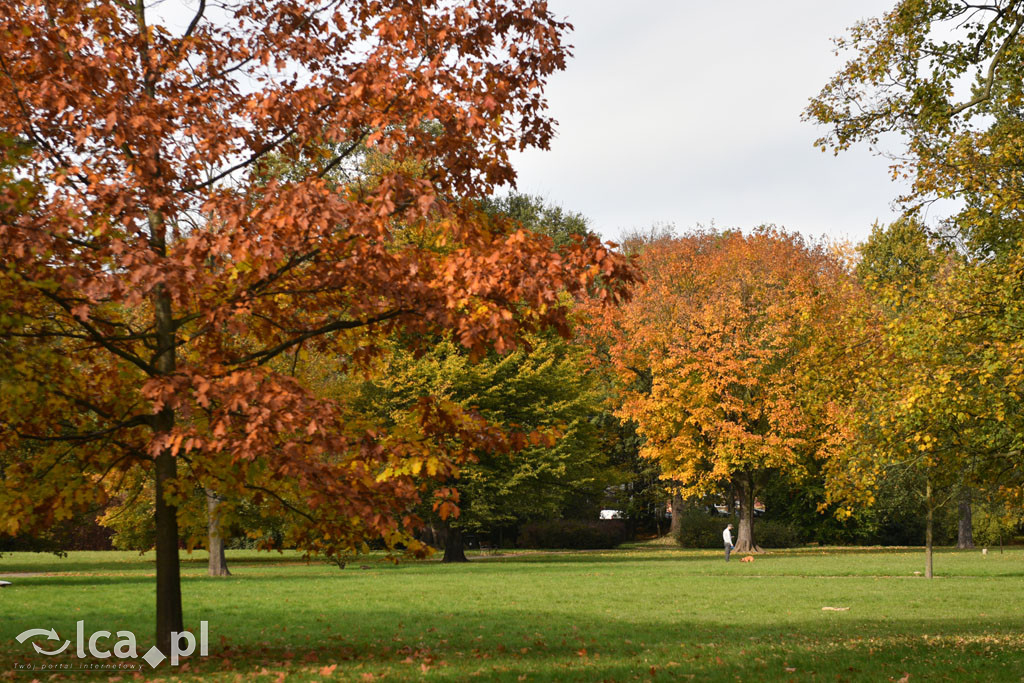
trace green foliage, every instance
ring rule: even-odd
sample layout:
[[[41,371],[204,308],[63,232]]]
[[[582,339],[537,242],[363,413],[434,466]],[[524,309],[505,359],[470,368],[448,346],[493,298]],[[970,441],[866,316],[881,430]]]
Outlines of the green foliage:
[[[838,520],[831,508],[821,509],[821,503],[825,498],[825,482],[818,463],[811,463],[811,469],[807,476],[799,482],[794,482],[791,478],[778,475],[770,478],[759,494],[767,509],[769,519],[756,521],[759,540],[761,527],[766,521],[781,521],[799,532],[800,537],[808,541],[828,545],[876,544],[874,537],[876,513],[869,507],[856,508],[848,518]]]
[[[686,510],[679,517],[676,529],[675,540],[680,547],[687,548],[722,548],[724,543],[722,533],[727,524],[734,520],[730,517],[712,517],[702,510]],[[758,528],[759,535],[761,527],[759,523]]]
[[[146,480],[140,480],[135,486],[127,490],[125,496],[109,505],[100,519],[100,524],[113,531],[112,543],[115,548],[122,550],[147,551],[154,548],[156,531],[153,522],[155,511],[155,505],[152,484]],[[205,498],[198,493],[184,499],[178,509],[179,534],[191,547],[202,544],[206,535],[206,507]]]
[[[778,520],[758,520],[757,525],[757,532],[758,542],[762,547],[775,549],[792,548],[799,546],[805,541],[801,530],[791,523]]]
[[[593,415],[599,414],[602,397],[584,363],[584,350],[550,333],[529,338],[530,348],[520,348],[505,355],[489,354],[475,363],[465,350],[451,340],[441,340],[419,355],[395,347],[375,377],[363,384],[358,406],[361,411],[379,414],[397,425],[409,423],[409,412],[423,396],[433,396],[477,413],[494,425],[536,436],[525,448],[511,453],[477,452],[475,462],[464,465],[453,483],[459,491],[461,512],[456,523],[462,530],[479,532],[538,519],[556,518],[566,513],[595,518],[605,489],[617,479],[601,449],[603,434]]]
[[[528,230],[546,235],[552,238],[556,247],[562,247],[572,242],[574,237],[581,237],[589,234],[588,219],[581,213],[566,210],[545,200],[539,196],[512,192],[507,194],[483,199],[479,202],[484,211],[492,215],[510,218]]]
[[[942,263],[942,253],[937,249],[938,245],[932,240],[923,224],[911,218],[902,218],[887,226],[876,223],[867,241],[858,246],[859,260],[854,271],[858,278],[868,289],[894,285],[900,286],[900,291],[919,291],[930,284]]]
[[[1024,512],[1018,509],[1011,510],[999,505],[995,506],[982,504],[974,506],[972,518],[974,541],[976,546],[997,546],[1010,543],[1024,526]]]
[[[114,547],[121,550],[150,551],[155,545],[155,530],[153,526],[154,502],[151,482],[146,481],[127,490],[125,496],[108,505],[98,522],[113,533],[111,541]],[[266,510],[245,500],[227,499],[220,503],[221,536],[230,548],[281,548],[288,531],[294,522],[285,517],[268,515]],[[208,541],[208,513],[206,493],[203,489],[197,489],[189,496],[184,496],[178,510],[179,535],[188,548],[206,548]]]
[[[699,509],[694,509],[681,513],[674,539],[681,548],[718,548],[723,547],[722,533],[727,524],[736,522],[734,518],[712,516]],[[792,548],[804,543],[804,534],[801,529],[788,521],[758,519],[756,523],[758,544],[765,548]]]
[[[609,463],[618,474],[621,483],[608,489],[605,494],[604,507],[620,511],[634,528],[660,534],[668,521],[665,517],[666,501],[671,498],[670,483],[661,478],[661,467],[658,462],[639,456],[642,439],[637,433],[635,422],[623,420],[608,412],[603,412],[595,417],[605,434],[601,450],[607,455]]]
[[[517,545],[522,548],[563,549],[606,549],[615,548],[626,540],[626,526],[623,520],[572,520],[558,519],[525,524],[520,528]]]

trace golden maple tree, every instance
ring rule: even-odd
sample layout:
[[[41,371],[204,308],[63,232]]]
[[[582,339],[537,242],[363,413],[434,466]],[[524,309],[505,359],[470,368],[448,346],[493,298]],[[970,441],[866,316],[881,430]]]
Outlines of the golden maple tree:
[[[611,357],[623,375],[619,416],[634,421],[645,442],[640,453],[661,463],[662,475],[688,496],[702,496],[736,490],[741,507],[736,550],[757,551],[753,528],[753,504],[764,475],[774,469],[798,474],[817,446],[819,408],[809,387],[821,379],[822,338],[840,303],[845,268],[841,258],[824,246],[805,243],[799,236],[772,228],[761,228],[752,233],[708,231],[656,239],[640,249],[639,261],[647,280],[636,286],[630,303],[605,313],[604,328],[612,340]],[[644,382],[632,381],[637,376],[647,376]]]

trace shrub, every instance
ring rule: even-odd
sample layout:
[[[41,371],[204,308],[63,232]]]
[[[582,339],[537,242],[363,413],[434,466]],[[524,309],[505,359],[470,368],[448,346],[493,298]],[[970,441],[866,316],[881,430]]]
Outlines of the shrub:
[[[723,544],[722,532],[727,524],[732,523],[737,526],[737,522],[732,518],[710,516],[703,511],[693,510],[682,514],[675,537],[676,542],[683,548],[721,548]],[[785,548],[799,546],[802,542],[801,532],[796,526],[786,522],[770,520],[754,520],[754,534],[757,545],[766,548]],[[738,532],[735,528],[732,536],[735,540]]]
[[[614,548],[626,540],[626,526],[622,520],[551,520],[525,524],[520,528],[517,545],[522,548],[566,549],[601,549]]]
[[[686,548],[720,548],[723,544],[722,531],[732,518],[713,517],[700,510],[690,510],[680,514],[675,539],[680,546]]]
[[[786,522],[769,520],[765,521],[755,521],[754,529],[755,539],[758,545],[764,548],[789,548],[798,546],[802,544],[801,532],[796,526]]]
[[[974,508],[972,523],[974,543],[978,546],[999,546],[1000,540],[1004,544],[1009,544],[1013,542],[1021,521],[1021,516],[1019,512],[1010,512],[1005,509],[987,509],[983,506],[977,504]]]

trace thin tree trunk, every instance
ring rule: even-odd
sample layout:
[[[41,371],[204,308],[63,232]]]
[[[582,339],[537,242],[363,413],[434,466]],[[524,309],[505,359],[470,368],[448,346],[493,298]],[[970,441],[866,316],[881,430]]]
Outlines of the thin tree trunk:
[[[973,538],[972,512],[971,499],[971,490],[965,486],[961,493],[959,504],[958,540],[957,547],[960,549],[973,549],[975,546]]]
[[[760,553],[764,551],[755,543],[754,528],[754,517],[753,513],[755,489],[753,477],[750,473],[744,473],[734,480],[735,487],[740,499],[740,508],[737,538],[733,552]],[[729,500],[730,508],[733,501]]]
[[[171,652],[172,632],[184,632],[180,582],[179,537],[176,507],[167,503],[163,497],[167,484],[176,480],[177,460],[166,448],[155,459],[156,487],[155,513],[156,541],[156,645],[168,657]],[[173,424],[174,416],[172,411],[166,409],[157,416],[157,424]],[[169,431],[169,427],[157,431]]]
[[[165,448],[155,458],[156,498],[155,502],[156,560],[156,645],[166,656],[170,656],[172,632],[184,632],[180,580],[179,535],[176,506],[165,502],[164,494],[168,485],[177,479],[177,459],[170,449]],[[158,285],[154,295],[154,317],[157,345],[155,365],[161,377],[170,375],[176,370],[175,335],[170,296]],[[165,407],[153,418],[154,436],[158,438],[171,432],[175,425],[176,416],[173,409]],[[154,212],[150,213],[151,241],[161,253],[164,247],[164,228],[162,218]]]
[[[679,530],[682,520],[684,500],[680,494],[673,494],[671,501],[671,523],[669,531],[670,536],[675,537]]]
[[[446,563],[463,562],[468,562],[468,559],[464,553],[462,530],[445,523],[445,547],[442,562]]]
[[[925,577],[929,579],[933,578],[933,533],[934,507],[932,487],[930,479],[926,479],[926,503],[927,507],[926,530],[926,564]]]
[[[164,497],[167,487],[177,479],[177,459],[170,449],[165,448],[156,455],[154,463],[155,476],[156,596],[156,645],[164,655],[170,656],[173,632],[184,632],[180,580],[179,537],[176,506],[166,502]],[[171,298],[163,286],[158,284],[153,290],[153,316],[156,347],[153,360],[157,376],[166,377],[176,372],[176,331]],[[140,62],[145,65],[143,88],[148,98],[154,98],[156,90],[155,74],[151,69],[148,49],[150,32],[146,22],[144,0],[136,0],[134,9],[140,40]],[[153,253],[161,258],[166,256],[166,230],[165,217],[159,210],[150,210],[147,217],[149,232],[149,246]],[[156,440],[167,435],[175,428],[176,416],[173,408],[165,407],[153,417],[151,424]],[[159,165],[159,150],[152,161]]]
[[[212,489],[205,489],[208,508],[208,575],[213,576],[231,576],[227,564],[225,550],[225,540],[221,533],[221,517],[220,510],[221,500]]]
[[[155,458],[156,498],[155,502],[156,560],[156,645],[166,656],[170,656],[172,632],[184,632],[180,580],[179,535],[176,506],[166,502],[164,496],[167,486],[177,479],[177,458],[166,447]],[[155,366],[163,377],[172,374],[176,367],[174,331],[170,298],[161,287],[157,287],[154,299],[154,317],[158,347]],[[154,436],[158,438],[171,432],[175,425],[176,416],[172,408],[165,407],[153,418]],[[158,235],[157,244],[162,247],[163,234],[161,220],[150,215],[153,234]]]

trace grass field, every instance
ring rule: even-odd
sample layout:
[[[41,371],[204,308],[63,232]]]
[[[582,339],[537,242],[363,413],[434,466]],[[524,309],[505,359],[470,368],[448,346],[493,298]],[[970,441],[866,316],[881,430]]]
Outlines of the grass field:
[[[644,546],[610,551],[482,556],[463,566],[427,561],[391,565],[371,557],[341,570],[323,563],[307,564],[293,555],[229,553],[232,578],[206,578],[204,554],[183,560],[185,625],[198,633],[200,620],[209,621],[210,657],[190,657],[185,665],[133,673],[14,671],[15,664],[82,666],[72,646],[61,656],[45,657],[14,638],[27,628],[56,628],[62,639],[73,639],[76,620],[84,620],[86,636],[98,630],[135,632],[143,654],[153,642],[153,557],[119,552],[72,553],[69,557],[15,553],[0,557],[0,574],[20,573],[0,595],[0,677],[26,681],[74,679],[289,680],[667,680],[1024,681],[1024,549],[988,553],[939,551],[935,563],[937,578],[929,582],[913,573],[924,569],[920,549],[805,549],[768,553],[752,563],[723,562],[718,552]],[[849,607],[847,611],[823,611],[822,607]]]

